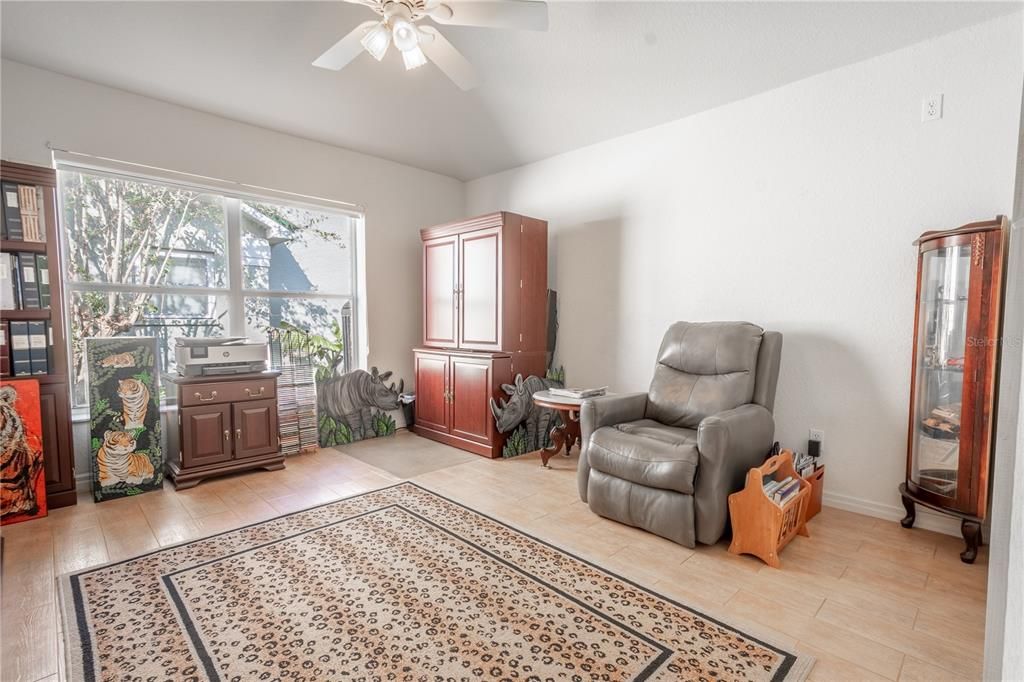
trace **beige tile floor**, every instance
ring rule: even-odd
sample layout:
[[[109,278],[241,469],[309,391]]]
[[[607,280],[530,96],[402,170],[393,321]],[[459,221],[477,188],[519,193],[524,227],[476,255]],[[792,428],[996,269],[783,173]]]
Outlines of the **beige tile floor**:
[[[418,476],[414,481],[580,555],[622,575],[729,622],[771,632],[782,643],[817,657],[812,680],[969,680],[981,677],[987,551],[973,567],[959,562],[959,539],[829,508],[809,524],[810,538],[797,538],[783,553],[781,570],[772,569],[753,558],[728,555],[725,543],[689,550],[647,533],[594,516],[576,495],[575,458],[555,457],[551,469],[543,469],[536,454],[509,460],[479,460]],[[54,586],[54,576],[232,528],[397,482],[396,477],[336,451],[326,450],[289,459],[286,471],[249,473],[208,481],[181,493],[168,486],[159,492],[97,504],[82,495],[77,506],[53,511],[46,519],[5,527],[0,644],[0,680],[61,680],[64,666]],[[361,442],[351,448],[446,448],[403,431],[395,437]]]

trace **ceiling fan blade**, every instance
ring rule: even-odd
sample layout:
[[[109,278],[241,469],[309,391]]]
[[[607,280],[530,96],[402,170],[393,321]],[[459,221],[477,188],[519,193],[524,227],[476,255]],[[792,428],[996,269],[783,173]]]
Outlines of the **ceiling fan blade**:
[[[420,47],[427,57],[461,89],[465,91],[471,90],[480,83],[475,69],[457,49],[442,35],[434,27],[419,25],[419,30],[430,37],[420,41]]]
[[[380,21],[367,21],[359,25],[320,56],[312,64],[317,67],[334,70],[339,70],[344,67],[363,51],[360,41],[366,31]]]
[[[540,31],[546,31],[548,27],[548,10],[547,3],[539,0],[452,0],[437,4],[437,10],[430,13],[431,18],[438,23],[448,25],[520,29]]]

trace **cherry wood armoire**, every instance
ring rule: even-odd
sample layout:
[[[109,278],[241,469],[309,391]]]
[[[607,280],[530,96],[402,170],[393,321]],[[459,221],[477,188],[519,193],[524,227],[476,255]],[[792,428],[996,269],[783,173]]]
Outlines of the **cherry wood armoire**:
[[[511,382],[516,374],[544,376],[546,368],[547,340],[547,222],[503,211],[420,230],[423,243],[423,344],[414,350],[417,395],[415,433],[486,457],[500,457],[505,437],[496,431],[488,400],[507,397],[500,385]]]

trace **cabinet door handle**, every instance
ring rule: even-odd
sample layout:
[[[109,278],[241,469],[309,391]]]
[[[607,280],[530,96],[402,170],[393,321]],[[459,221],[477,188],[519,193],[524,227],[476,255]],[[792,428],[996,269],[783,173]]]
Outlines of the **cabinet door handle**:
[[[245,387],[245,392],[248,397],[258,396],[262,396],[265,391],[266,386],[260,386],[259,391],[254,394],[249,387]]]
[[[216,390],[212,390],[209,397],[204,398],[200,392],[195,392],[194,397],[200,401],[205,402],[212,401],[216,398],[218,394]]]
[[[224,437],[226,442],[230,442],[230,430],[224,430]]]
[[[242,431],[239,427],[235,432],[236,436],[236,440],[240,440],[242,435]]]

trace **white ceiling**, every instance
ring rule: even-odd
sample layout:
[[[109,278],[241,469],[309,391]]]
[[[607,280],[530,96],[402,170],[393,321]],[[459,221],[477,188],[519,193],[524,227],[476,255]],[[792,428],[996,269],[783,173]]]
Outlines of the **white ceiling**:
[[[551,2],[548,33],[443,26],[442,31],[478,68],[484,85],[465,94],[431,65],[406,73],[395,50],[380,64],[364,53],[340,73],[313,68],[309,63],[354,26],[375,16],[366,7],[336,2],[2,2],[2,57],[231,118],[432,170],[464,180],[474,178],[689,115],[1020,9],[1019,3],[816,3]]]

